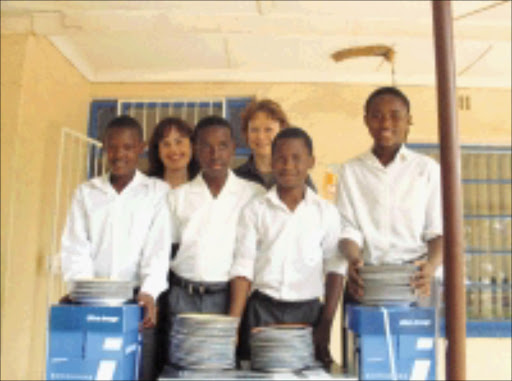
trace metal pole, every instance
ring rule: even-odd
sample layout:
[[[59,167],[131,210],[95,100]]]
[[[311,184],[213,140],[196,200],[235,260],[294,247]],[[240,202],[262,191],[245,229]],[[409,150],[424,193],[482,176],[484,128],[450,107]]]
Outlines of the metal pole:
[[[460,166],[460,154],[456,114],[455,69],[452,25],[451,2],[444,0],[432,0],[433,20],[437,81],[438,117],[443,204],[444,234],[444,294],[446,317],[446,338],[448,343],[446,357],[446,380],[466,380],[466,352],[465,348],[466,332],[466,308],[464,274],[464,252],[463,247]]]

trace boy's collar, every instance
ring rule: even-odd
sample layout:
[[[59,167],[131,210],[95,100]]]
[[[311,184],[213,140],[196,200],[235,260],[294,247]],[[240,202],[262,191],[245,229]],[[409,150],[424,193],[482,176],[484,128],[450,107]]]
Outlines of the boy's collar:
[[[115,191],[113,192],[117,193],[114,188],[110,181],[110,172],[106,172],[106,173],[99,177],[93,179],[93,183],[100,187],[100,189],[104,190],[108,192]],[[142,174],[137,168],[133,177],[123,190],[129,187],[139,184],[147,184],[150,178]]]
[[[391,162],[390,164],[396,161],[404,161],[408,160],[411,156],[411,150],[406,147],[405,144],[402,144],[399,149],[394,158]],[[372,151],[372,147],[363,155],[363,159],[368,162],[372,164],[382,166],[382,165],[379,160]]]
[[[278,192],[277,191],[277,185],[273,185],[267,192],[264,197],[270,200],[273,204],[278,205],[285,206],[288,211],[288,209],[279,196]],[[304,198],[300,201],[305,202],[309,204],[311,202],[315,199],[316,195],[310,188],[310,187],[305,184],[304,183],[305,190],[304,194]]]
[[[228,192],[233,193],[238,192],[238,185],[237,178],[234,174],[231,169],[228,169],[228,172],[226,180],[222,188],[220,193]],[[191,185],[196,189],[205,188],[209,191],[209,187],[207,183],[204,179],[202,171],[191,181]]]

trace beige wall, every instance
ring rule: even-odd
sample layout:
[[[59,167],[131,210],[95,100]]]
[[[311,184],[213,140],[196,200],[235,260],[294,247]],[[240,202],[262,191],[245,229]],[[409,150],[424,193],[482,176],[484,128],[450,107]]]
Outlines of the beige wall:
[[[466,340],[466,377],[468,381],[475,380],[512,380],[511,342],[511,338],[470,338]],[[446,380],[445,373],[446,366],[445,357],[447,346],[445,339],[438,340],[437,367],[437,380]]]
[[[1,221],[2,231],[1,250],[4,255],[1,256],[1,298],[3,308],[6,277],[7,262],[7,250],[9,243],[8,237],[9,227],[9,196],[11,193],[11,176],[6,175],[12,171],[13,160],[15,149],[15,137],[17,128],[19,121],[19,109],[24,66],[27,41],[27,36],[11,36],[8,38],[2,38],[1,51],[1,82],[0,82],[2,97],[1,98],[1,141],[3,142],[1,148],[1,171],[2,175],[1,180]]]
[[[1,140],[2,156],[1,199],[2,231],[1,374],[1,379],[41,379],[44,362],[44,341],[46,325],[46,291],[47,279],[46,260],[50,252],[50,244],[57,160],[57,151],[61,127],[65,126],[82,132],[86,131],[89,96],[89,83],[45,38],[30,36],[2,35],[1,40],[2,69],[1,96],[2,101]]]
[[[362,121],[362,105],[373,86],[340,84],[200,83],[117,84],[89,84],[46,39],[34,36],[2,36],[1,43],[2,63],[1,83],[2,101],[2,165],[1,191],[2,245],[2,296],[1,379],[40,379],[44,361],[44,345],[46,322],[46,260],[50,247],[58,141],[61,127],[66,126],[85,133],[89,100],[101,98],[142,98],[236,96],[270,97],[282,103],[292,122],[307,129],[313,137],[316,150],[317,165],[312,174],[314,181],[320,185],[327,164],[342,161],[368,148],[371,143]],[[459,113],[461,143],[510,144],[511,123],[510,90],[490,89],[470,89],[464,91],[472,96],[472,110]],[[410,97],[414,121],[410,137],[412,142],[435,142],[437,138],[437,122],[435,89],[423,87],[404,87]],[[334,357],[339,359],[339,342],[333,342]],[[482,352],[492,354],[492,341],[485,344],[489,350]],[[481,362],[481,353],[467,362]]]

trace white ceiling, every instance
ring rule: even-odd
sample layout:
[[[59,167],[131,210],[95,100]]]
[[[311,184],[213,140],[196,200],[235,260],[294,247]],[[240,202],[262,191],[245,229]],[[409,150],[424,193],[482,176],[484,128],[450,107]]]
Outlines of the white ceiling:
[[[391,65],[380,57],[362,57],[336,63],[329,57],[334,51],[358,45],[388,44],[395,49],[395,80],[398,85],[435,85],[435,77],[431,1],[283,1],[261,0],[239,1],[9,1],[1,0],[1,33],[33,33],[46,36],[91,82],[244,81],[283,82],[338,82],[391,83]],[[456,55],[457,85],[463,87],[511,87],[511,1],[489,1],[452,1]]]

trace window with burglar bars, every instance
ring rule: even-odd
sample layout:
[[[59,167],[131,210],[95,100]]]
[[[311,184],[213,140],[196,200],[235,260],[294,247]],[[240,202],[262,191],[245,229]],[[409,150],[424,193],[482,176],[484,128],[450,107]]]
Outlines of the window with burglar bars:
[[[510,320],[512,316],[512,288],[511,283],[512,273],[512,243],[511,239],[512,227],[512,210],[511,206],[512,190],[511,146],[461,146],[461,171],[463,194],[466,276],[467,316],[469,320],[486,320],[491,321]],[[426,154],[438,160],[439,156],[439,146],[412,144],[408,147]]]
[[[253,97],[237,97],[194,99],[131,99],[109,100],[96,100],[91,103],[88,137],[101,140],[104,129],[109,121],[116,116],[123,114],[129,115],[138,120],[143,129],[144,139],[148,140],[153,132],[154,128],[159,121],[167,117],[178,117],[184,119],[193,127],[203,117],[209,115],[216,115],[226,118],[232,126],[236,143],[236,154],[239,160],[248,155],[250,151],[246,144],[241,128],[241,119],[240,114]],[[147,159],[146,155],[141,161],[140,169],[144,170],[147,166]]]
[[[225,108],[224,99],[217,99],[199,100],[179,100],[157,101],[147,100],[143,101],[137,100],[119,100],[118,105],[118,115],[129,115],[138,120],[143,128],[144,134],[144,139],[148,140],[152,133],[154,128],[159,121],[167,117],[178,117],[186,121],[193,127],[202,117],[209,115],[215,115],[223,117]]]

